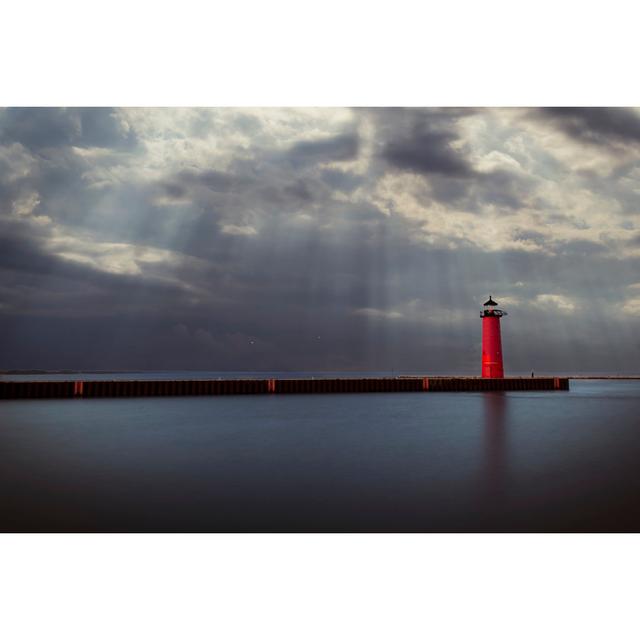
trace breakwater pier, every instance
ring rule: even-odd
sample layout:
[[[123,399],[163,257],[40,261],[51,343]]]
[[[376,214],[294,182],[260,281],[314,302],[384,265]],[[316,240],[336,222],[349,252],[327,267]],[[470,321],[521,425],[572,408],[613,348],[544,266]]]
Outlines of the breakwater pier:
[[[531,378],[525,377],[491,378],[469,377],[403,377],[381,378],[234,379],[144,380],[28,381],[0,381],[0,399],[75,398],[97,398],[256,394],[378,393],[395,392],[486,392],[509,391],[569,391],[569,381],[568,377],[547,377]]]

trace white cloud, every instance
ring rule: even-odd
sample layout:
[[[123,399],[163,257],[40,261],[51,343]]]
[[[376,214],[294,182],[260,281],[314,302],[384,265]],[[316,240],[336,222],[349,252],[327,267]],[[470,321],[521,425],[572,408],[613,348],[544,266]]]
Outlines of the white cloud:
[[[398,319],[403,317],[402,313],[394,310],[388,310],[368,307],[356,309],[353,313],[354,315],[358,315],[367,317],[371,318],[388,319]]]
[[[536,296],[536,303],[539,305],[550,307],[557,311],[564,313],[571,313],[577,309],[577,303],[567,296],[556,294],[540,294]]]
[[[36,159],[22,144],[14,143],[6,146],[0,145],[0,167],[2,167],[2,180],[10,183],[28,177],[34,170],[38,164]]]
[[[30,216],[34,210],[40,203],[40,199],[37,192],[31,192],[13,201],[12,206],[12,214],[18,216]]]
[[[632,298],[626,300],[622,307],[623,313],[633,316],[640,316],[640,298]]]
[[[249,225],[222,224],[220,228],[222,233],[227,235],[238,236],[254,236],[258,234],[257,230],[253,226]]]
[[[352,314],[375,319],[401,320],[411,323],[428,323],[434,325],[446,326],[462,322],[474,316],[473,310],[454,309],[442,306],[435,306],[428,301],[418,298],[414,298],[399,303],[388,309],[368,307],[355,310]]]
[[[501,295],[496,297],[501,307],[505,308],[510,307],[515,307],[520,306],[524,303],[520,298],[513,296],[505,296]],[[519,286],[517,282],[515,286]]]
[[[174,266],[181,261],[181,257],[174,252],[145,246],[122,243],[101,242],[86,236],[75,236],[68,233],[63,233],[59,230],[54,230],[53,236],[47,241],[47,246],[53,255],[69,260],[90,265],[94,268],[108,273],[138,275],[156,265],[167,266]]]

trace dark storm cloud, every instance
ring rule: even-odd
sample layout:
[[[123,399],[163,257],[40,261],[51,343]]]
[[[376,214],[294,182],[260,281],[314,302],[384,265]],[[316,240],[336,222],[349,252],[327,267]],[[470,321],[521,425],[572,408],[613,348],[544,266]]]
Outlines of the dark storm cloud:
[[[177,181],[185,184],[198,185],[203,186],[213,191],[224,192],[228,191],[241,185],[246,185],[247,181],[246,177],[241,179],[236,176],[221,171],[210,170],[202,172],[186,171],[181,172],[176,178]]]
[[[65,290],[69,293],[81,283],[85,283],[101,291],[100,297],[107,295],[110,301],[102,311],[107,312],[109,305],[115,304],[116,300],[130,304],[136,302],[130,298],[132,291],[144,290],[145,294],[150,292],[154,295],[170,295],[175,299],[183,296],[184,290],[179,284],[156,278],[139,275],[110,273],[92,266],[57,256],[47,249],[44,236],[37,237],[19,224],[13,224],[0,220],[0,271],[5,281],[10,277],[18,287],[20,282],[33,283],[33,276],[51,278],[65,282],[59,294]],[[89,300],[85,299],[79,309],[63,309],[64,312],[73,314],[77,311],[94,313],[96,309],[89,304]],[[37,303],[46,299],[50,292],[44,285],[39,296],[39,301],[34,301],[33,309],[39,307]]]
[[[172,198],[177,199],[184,197],[186,195],[187,191],[186,187],[176,182],[164,182],[160,184],[164,190],[166,194]]]
[[[359,140],[357,134],[353,133],[345,133],[327,139],[302,141],[295,144],[286,153],[286,157],[289,162],[295,166],[331,161],[338,161],[351,160],[356,158],[359,150]]]
[[[488,204],[514,211],[522,206],[530,181],[525,177],[503,169],[488,171],[481,171],[475,168],[469,159],[469,149],[460,132],[460,121],[475,114],[477,110],[467,109],[418,109],[414,110],[398,109],[387,112],[383,110],[374,114],[377,120],[390,120],[380,126],[382,141],[380,155],[384,162],[395,171],[413,173],[424,176],[431,187],[433,197],[440,202],[454,204],[467,210],[480,211],[483,205]]]
[[[321,179],[332,188],[339,191],[351,192],[364,183],[364,179],[363,177],[348,171],[330,170],[323,170],[321,174]]]
[[[511,369],[563,367],[566,361],[597,368],[605,350],[630,368],[637,354],[620,340],[637,328],[631,315],[605,319],[591,297],[622,308],[638,280],[640,259],[616,254],[618,240],[600,239],[590,228],[601,223],[580,205],[567,213],[545,188],[555,180],[591,186],[612,201],[623,193],[633,205],[633,161],[615,180],[558,172],[559,164],[527,165],[530,172],[497,168],[481,170],[471,161],[499,150],[504,156],[517,153],[488,128],[480,149],[461,124],[477,110],[358,109],[325,127],[316,114],[308,124],[300,114],[271,119],[230,110],[182,110],[173,121],[172,111],[128,113],[106,110],[7,110],[0,113],[0,367],[272,369],[413,369],[471,373],[477,370],[479,329],[476,308],[490,293],[510,300],[505,342]],[[417,197],[424,210],[409,210],[403,192],[377,193],[381,179],[406,175],[425,185]],[[424,231],[435,203],[452,229]],[[461,213],[487,218],[484,226],[469,230]],[[525,205],[535,210],[535,219],[518,214]],[[569,313],[572,304],[591,313]],[[580,346],[591,341],[591,353]]]
[[[594,108],[586,108],[555,107],[541,109],[536,113],[537,117],[551,122],[567,135],[580,141],[600,145],[609,145],[613,143],[636,144],[640,142],[640,116],[633,109],[600,107]]]
[[[381,157],[390,165],[398,169],[429,175],[439,175],[466,178],[474,172],[463,151],[455,148],[454,143],[460,140],[456,129],[459,119],[472,113],[456,110],[428,110],[392,109],[390,110],[376,110],[371,112],[377,124],[381,139]]]
[[[284,190],[288,195],[292,196],[295,200],[303,202],[311,202],[314,198],[310,186],[309,181],[307,181],[300,179],[291,184],[286,186]]]
[[[526,198],[527,192],[531,187],[532,183],[531,178],[518,175],[512,172],[501,170],[496,170],[482,174],[476,174],[478,186],[478,198],[481,203],[487,203],[513,210],[521,208]]]
[[[640,213],[640,196],[632,174],[637,170],[638,162],[637,156],[632,155],[629,160],[624,159],[625,154],[620,154],[612,146],[614,161],[606,165],[606,170],[602,171],[602,175],[595,171],[583,170],[576,172],[581,179],[581,187],[587,189],[605,199],[613,206],[617,204],[625,213],[636,215]]]
[[[559,243],[559,249],[562,253],[570,255],[593,256],[606,252],[607,247],[604,243],[585,240],[573,240]]]
[[[439,174],[458,177],[469,177],[472,173],[472,169],[463,156],[452,148],[451,143],[456,139],[452,133],[424,131],[417,130],[405,139],[392,141],[387,144],[382,155],[390,164],[400,169],[405,169],[427,174]]]
[[[117,118],[116,110],[109,108],[14,108],[4,110],[0,115],[0,144],[18,142],[32,150],[71,145],[85,147],[112,147],[129,149],[136,145],[136,137],[133,132],[123,129]]]
[[[9,269],[38,274],[45,274],[57,266],[58,261],[50,253],[43,249],[41,242],[31,234],[29,229],[17,223],[11,224],[0,219],[0,269]]]
[[[548,240],[548,236],[535,230],[521,229],[515,229],[513,230],[512,236],[514,240],[520,240],[529,242],[533,242],[539,246],[544,246]]]

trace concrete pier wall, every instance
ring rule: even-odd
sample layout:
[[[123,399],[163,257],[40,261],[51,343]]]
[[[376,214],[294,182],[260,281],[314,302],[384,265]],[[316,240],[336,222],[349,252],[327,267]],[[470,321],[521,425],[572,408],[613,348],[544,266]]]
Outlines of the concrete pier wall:
[[[548,377],[542,378],[506,378],[498,379],[463,377],[402,377],[398,378],[343,378],[224,380],[117,380],[0,382],[0,399],[76,398],[206,395],[335,393],[400,392],[479,392],[502,391],[569,391],[569,378]]]

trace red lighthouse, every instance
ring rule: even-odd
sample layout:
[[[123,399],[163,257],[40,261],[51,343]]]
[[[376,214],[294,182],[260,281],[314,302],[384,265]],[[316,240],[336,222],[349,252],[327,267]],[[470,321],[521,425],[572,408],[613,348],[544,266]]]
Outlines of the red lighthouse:
[[[507,315],[507,313],[497,308],[498,304],[490,296],[488,301],[484,302],[484,309],[480,314],[482,321],[482,378],[504,378],[500,323],[500,317]]]

